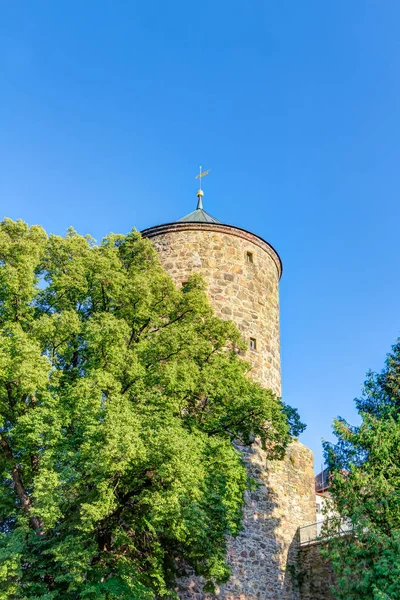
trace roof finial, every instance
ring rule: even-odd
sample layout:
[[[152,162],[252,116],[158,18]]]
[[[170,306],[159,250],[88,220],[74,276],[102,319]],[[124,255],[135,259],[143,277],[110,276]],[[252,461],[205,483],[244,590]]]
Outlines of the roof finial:
[[[198,201],[197,205],[197,209],[203,209],[203,205],[202,200],[204,193],[201,186],[202,182],[202,177],[208,175],[211,169],[202,172],[202,166],[200,166],[199,169],[199,173],[200,174],[196,175],[195,179],[199,179],[199,183],[200,183],[199,189],[197,193]]]

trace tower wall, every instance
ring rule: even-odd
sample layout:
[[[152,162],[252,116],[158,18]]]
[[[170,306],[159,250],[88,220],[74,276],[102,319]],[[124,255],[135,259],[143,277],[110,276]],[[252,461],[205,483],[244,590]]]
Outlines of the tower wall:
[[[151,239],[158,252],[163,266],[180,287],[194,273],[201,273],[207,284],[207,293],[215,312],[220,318],[232,320],[238,327],[247,343],[248,347],[245,358],[252,364],[252,375],[264,386],[270,388],[280,396],[281,390],[280,362],[279,295],[278,286],[281,273],[281,263],[279,257],[273,248],[260,238],[243,230],[231,226],[200,223],[177,223],[145,230],[142,234]],[[256,349],[250,351],[250,338],[255,339]],[[251,254],[252,262],[247,258],[247,253]]]
[[[180,287],[192,273],[201,273],[207,284],[207,293],[216,314],[222,318],[231,320],[238,326],[248,346],[245,358],[252,364],[252,375],[264,386],[272,389],[277,395],[281,394],[279,315],[279,284],[282,268],[279,256],[269,244],[257,236],[238,228],[220,224],[178,222],[145,230],[142,234],[151,240],[159,254],[162,265]],[[290,444],[284,461],[267,461],[264,451],[257,445],[241,449],[250,472],[259,482],[259,487],[246,495],[243,532],[229,544],[228,559],[232,567],[232,578],[217,592],[220,600],[299,600],[298,586],[292,577],[297,559],[296,533],[299,526],[316,520],[313,463],[313,456],[310,450],[297,441]],[[205,600],[211,596],[201,593],[201,581],[193,576],[179,582],[179,595],[182,600]],[[250,349],[250,338],[256,341],[256,349]]]

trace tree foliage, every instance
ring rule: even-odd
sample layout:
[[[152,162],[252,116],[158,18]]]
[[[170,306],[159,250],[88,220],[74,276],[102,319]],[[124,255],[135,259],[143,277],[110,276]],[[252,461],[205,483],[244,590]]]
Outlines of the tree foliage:
[[[330,539],[328,552],[337,574],[337,597],[344,600],[400,600],[400,346],[400,342],[393,347],[387,358],[384,370],[378,374],[370,372],[365,383],[362,397],[355,401],[361,417],[361,426],[352,427],[342,419],[338,419],[333,426],[339,441],[336,445],[325,444],[326,455],[332,478],[330,489],[338,515],[330,521],[329,529]],[[351,535],[334,535],[343,520],[349,521],[353,530]]]
[[[249,484],[246,469],[231,440],[239,439],[248,444],[258,436],[271,457],[281,457],[292,434],[303,429],[296,413],[248,377],[249,366],[238,357],[242,342],[234,324],[217,319],[208,305],[202,280],[195,276],[179,291],[161,267],[150,243],[133,230],[128,236],[111,234],[98,245],[71,229],[65,237],[47,236],[42,228],[6,219],[0,226],[0,552],[0,599],[148,599],[173,596],[175,576],[186,563],[210,583],[225,581],[230,573],[225,561],[226,535],[239,532],[244,490]]]

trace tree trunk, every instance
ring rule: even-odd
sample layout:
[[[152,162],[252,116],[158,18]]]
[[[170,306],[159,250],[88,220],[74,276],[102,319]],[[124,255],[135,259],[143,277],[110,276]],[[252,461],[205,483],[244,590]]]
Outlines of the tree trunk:
[[[14,464],[12,468],[12,477],[16,493],[20,501],[22,509],[29,518],[30,527],[37,533],[40,535],[43,533],[39,531],[43,525],[42,520],[35,516],[31,516],[32,505],[31,500],[25,490],[23,483],[21,474],[19,470],[18,465]],[[10,446],[4,438],[0,438],[0,445],[4,452],[7,459],[13,462],[14,460]]]

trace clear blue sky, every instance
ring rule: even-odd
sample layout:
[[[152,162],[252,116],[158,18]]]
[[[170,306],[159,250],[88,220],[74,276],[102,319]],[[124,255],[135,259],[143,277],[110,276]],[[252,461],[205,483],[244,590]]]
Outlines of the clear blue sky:
[[[10,2],[0,1],[0,215],[42,224],[49,232],[62,233],[70,225],[99,239],[110,231],[123,232],[177,219],[194,208],[198,164],[213,170],[205,182],[205,208],[219,219],[256,232],[277,247],[284,264],[281,292],[282,354],[284,400],[298,408],[309,427],[301,440],[315,451],[317,468],[321,462],[321,437],[331,438],[331,421],[337,414],[356,422],[353,399],[359,393],[367,368],[380,369],[387,351],[399,335],[400,259],[399,231],[400,87],[400,4],[394,0],[277,1],[149,2],[89,0]]]

